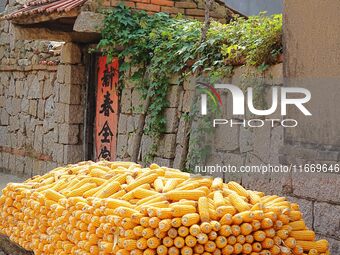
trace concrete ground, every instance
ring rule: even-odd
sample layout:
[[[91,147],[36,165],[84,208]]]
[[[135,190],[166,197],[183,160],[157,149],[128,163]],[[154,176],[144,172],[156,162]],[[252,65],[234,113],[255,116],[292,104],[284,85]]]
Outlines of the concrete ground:
[[[22,182],[25,180],[18,177],[11,175],[3,173],[0,172],[0,193],[1,195],[1,190],[8,184],[6,183],[13,182]]]

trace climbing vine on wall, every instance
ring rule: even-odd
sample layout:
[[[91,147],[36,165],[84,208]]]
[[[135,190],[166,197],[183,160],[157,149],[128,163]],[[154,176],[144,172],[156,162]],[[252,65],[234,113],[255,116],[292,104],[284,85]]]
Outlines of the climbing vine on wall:
[[[98,45],[99,49],[110,58],[118,56],[122,61],[120,68],[121,83],[128,76],[135,82],[136,86],[142,93],[143,98],[150,101],[145,110],[148,117],[144,129],[146,134],[154,138],[155,142],[151,154],[155,153],[157,141],[165,130],[166,121],[163,115],[164,110],[168,105],[166,98],[168,90],[170,77],[176,74],[180,74],[183,80],[190,73],[208,72],[215,78],[231,74],[231,67],[238,65],[248,65],[262,67],[275,63],[282,50],[281,38],[282,34],[282,15],[266,16],[262,15],[246,18],[236,17],[230,24],[222,24],[212,20],[205,41],[201,41],[202,22],[182,17],[173,18],[164,13],[149,15],[143,11],[132,10],[122,5],[120,5],[114,9],[106,12],[102,34],[102,38]]]

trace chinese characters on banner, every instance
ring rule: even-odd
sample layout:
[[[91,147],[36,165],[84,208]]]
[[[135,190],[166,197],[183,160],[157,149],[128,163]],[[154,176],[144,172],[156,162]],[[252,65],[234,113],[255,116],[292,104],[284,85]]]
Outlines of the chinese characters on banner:
[[[116,139],[118,120],[118,94],[117,90],[118,78],[118,59],[114,59],[111,63],[107,64],[107,58],[103,56],[98,59],[98,78],[96,102],[96,125],[95,132],[96,156],[97,160],[101,159],[114,160],[116,156]]]

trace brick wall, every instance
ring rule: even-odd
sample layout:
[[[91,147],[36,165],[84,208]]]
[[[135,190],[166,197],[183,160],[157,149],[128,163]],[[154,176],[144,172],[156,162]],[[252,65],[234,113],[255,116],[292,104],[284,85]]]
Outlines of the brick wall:
[[[205,10],[205,0],[184,0],[179,1],[165,0],[133,0],[129,1],[109,0],[105,0],[102,5],[105,7],[112,7],[116,6],[121,3],[129,7],[141,10],[144,10],[151,14],[158,12],[165,12],[173,15],[182,14],[188,17],[192,17],[197,19],[204,20]],[[211,17],[219,20],[222,22],[226,22],[229,18],[231,13],[225,6],[225,5],[214,2],[212,6]]]

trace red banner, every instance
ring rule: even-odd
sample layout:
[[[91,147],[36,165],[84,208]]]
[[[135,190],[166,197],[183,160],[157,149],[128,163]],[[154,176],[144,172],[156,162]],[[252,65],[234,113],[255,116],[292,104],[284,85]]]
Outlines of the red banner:
[[[105,56],[99,57],[98,64],[98,75],[96,112],[95,140],[96,152],[96,159],[114,160],[116,156],[116,142],[117,138],[118,116],[118,94],[117,90],[119,74],[118,69],[118,59],[113,59],[112,63],[107,63],[107,58]]]

